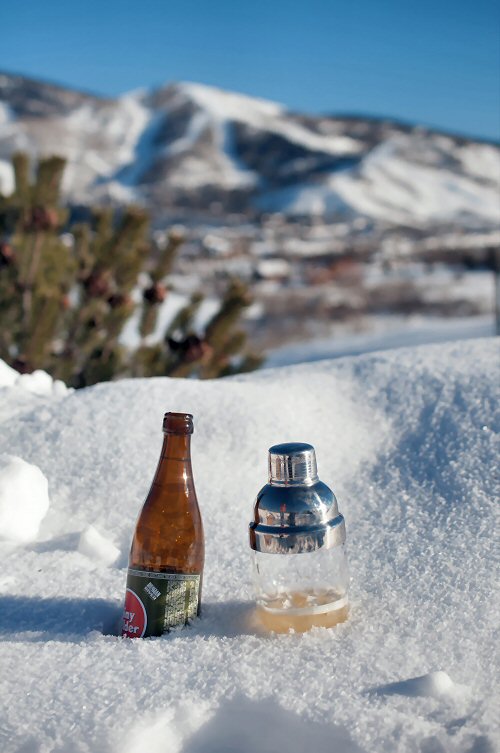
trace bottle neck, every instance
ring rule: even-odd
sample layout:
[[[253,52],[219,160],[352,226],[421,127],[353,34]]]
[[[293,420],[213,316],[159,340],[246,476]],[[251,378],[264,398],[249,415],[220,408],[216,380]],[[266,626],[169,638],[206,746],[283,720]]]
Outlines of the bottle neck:
[[[160,458],[153,483],[160,485],[169,484],[192,484],[191,447],[191,434],[181,434],[165,433]]]

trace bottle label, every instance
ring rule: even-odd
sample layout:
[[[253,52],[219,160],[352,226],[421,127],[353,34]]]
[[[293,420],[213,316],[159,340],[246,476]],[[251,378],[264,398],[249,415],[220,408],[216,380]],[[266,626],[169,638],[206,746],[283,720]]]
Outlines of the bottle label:
[[[200,574],[160,573],[133,569],[129,567],[123,620],[122,635],[129,637],[140,637],[159,636],[173,628],[185,625],[198,614],[199,606]]]

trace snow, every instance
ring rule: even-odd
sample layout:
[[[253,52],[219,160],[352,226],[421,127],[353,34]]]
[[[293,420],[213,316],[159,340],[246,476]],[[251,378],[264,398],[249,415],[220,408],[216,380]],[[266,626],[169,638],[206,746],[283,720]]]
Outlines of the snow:
[[[500,181],[500,155],[496,146],[478,143],[479,144],[469,144],[461,148],[458,155],[463,164],[465,170],[475,175],[482,180],[490,180],[497,183]]]
[[[170,179],[176,185],[187,189],[191,189],[212,183],[219,184],[226,188],[249,188],[257,182],[257,175],[237,159],[233,147],[232,129],[227,116],[236,111],[241,113],[239,106],[245,106],[246,102],[253,102],[248,98],[232,95],[211,88],[193,84],[178,86],[178,96],[193,98],[202,109],[198,109],[191,118],[184,135],[175,140],[164,153],[171,156],[188,153],[178,168],[171,168]],[[188,154],[206,129],[210,131],[213,142],[216,148],[208,159],[206,155]],[[278,108],[272,103],[261,103],[257,100],[251,111],[255,110],[267,112],[267,104],[272,105],[271,109]],[[229,104],[229,109],[221,105],[221,101]]]
[[[195,83],[176,83],[153,91],[137,90],[112,100],[92,97],[80,98],[71,111],[38,118],[18,117],[6,101],[0,102],[0,190],[9,194],[13,187],[13,172],[7,157],[20,149],[34,157],[58,153],[68,160],[63,180],[64,197],[75,203],[127,203],[152,204],[155,214],[167,205],[191,192],[196,205],[209,185],[224,191],[236,190],[252,196],[258,209],[290,215],[341,215],[345,219],[359,218],[418,227],[431,223],[445,223],[488,230],[500,221],[498,190],[500,178],[500,152],[496,144],[465,142],[417,128],[405,133],[391,126],[374,149],[369,138],[352,138],[350,127],[341,119],[301,118],[288,111],[280,104]],[[266,167],[249,167],[235,149],[235,128],[243,125],[249,140],[256,137],[256,144],[276,137],[304,151],[304,155],[288,162],[289,177],[295,181],[283,188],[270,191]],[[317,174],[319,154],[347,160],[332,159],[335,168]]]
[[[500,742],[495,685],[498,602],[494,600],[498,480],[494,474],[500,429],[498,340],[491,338],[403,349],[266,371],[223,380],[205,381],[160,378],[106,383],[60,396],[28,394],[17,385],[2,387],[1,399],[16,404],[25,394],[35,403],[1,415],[0,450],[37,466],[49,481],[51,504],[35,540],[24,544],[0,543],[0,626],[1,698],[0,748],[3,753],[246,753],[252,751],[338,753],[491,753]],[[267,447],[286,440],[309,441],[316,446],[320,475],[335,491],[346,520],[350,563],[352,608],[349,621],[335,629],[317,629],[303,635],[264,635],[253,628],[250,561],[247,534],[255,494],[265,481]],[[207,545],[202,618],[186,629],[157,639],[132,641],[116,637],[125,589],[127,555],[136,518],[153,474],[161,446],[161,423],[164,410],[185,410],[194,413],[193,464]],[[119,552],[114,564],[101,555],[113,545]],[[10,512],[15,526],[20,521],[17,507]]]
[[[412,678],[399,682],[387,684],[376,689],[376,692],[381,695],[395,694],[398,695],[430,697],[453,696],[465,691],[467,693],[467,688],[462,688],[452,681],[448,674],[443,671],[437,671],[418,677]]]
[[[165,299],[158,307],[157,317],[153,331],[143,339],[147,345],[154,345],[164,341],[166,332],[175,317],[189,302],[190,296],[169,290]],[[129,350],[135,350],[141,345],[140,324],[142,312],[141,298],[136,296],[136,308],[125,324],[119,339],[120,343]],[[215,298],[205,297],[201,303],[193,319],[192,328],[195,333],[202,334],[210,319],[220,310],[221,301]]]
[[[57,395],[63,395],[67,390],[66,385],[60,380],[53,380],[51,376],[46,372],[42,370],[36,370],[31,373],[22,374],[17,377],[16,384],[28,391],[38,395],[47,395],[53,393]]]
[[[290,275],[291,269],[290,263],[286,259],[280,258],[269,258],[259,261],[256,267],[258,274],[262,277],[286,277]]]
[[[15,116],[11,108],[7,102],[0,101],[0,127],[4,127],[11,123],[15,120]]]
[[[19,375],[19,373],[14,369],[6,364],[4,361],[0,360],[0,387],[11,386],[15,383]]]
[[[13,191],[15,186],[15,181],[13,168],[11,163],[5,160],[0,160],[0,194],[6,195],[10,195]]]
[[[447,319],[415,315],[410,317],[386,316],[374,316],[369,318],[370,331],[362,333],[351,333],[347,335],[343,326],[338,334],[323,338],[316,338],[284,345],[274,349],[268,353],[265,364],[266,369],[308,362],[312,362],[403,347],[493,336],[495,332],[495,323],[493,317],[489,315],[463,318],[453,318]]]
[[[391,139],[374,149],[365,161],[361,171],[364,182],[363,190],[357,191],[355,184],[346,173],[336,176],[335,186],[342,199],[353,206],[359,211],[374,216],[384,216],[390,206],[395,221],[406,221],[410,218],[422,221],[442,221],[472,211],[479,216],[494,222],[500,219],[497,185],[484,185],[466,176],[461,176],[453,173],[440,164],[425,164],[423,157],[420,163],[407,158],[407,153],[411,151],[412,136],[399,136]],[[498,163],[500,157],[496,155]]]
[[[136,197],[130,182],[147,166],[150,155],[140,148],[155,116],[144,103],[145,95],[144,91],[134,91],[126,94],[116,100],[87,101],[66,114],[52,117],[48,121],[43,119],[14,119],[6,103],[0,102],[0,138],[6,145],[6,154],[20,149],[34,155],[50,155],[56,153],[66,157],[67,163],[63,179],[63,189],[70,198],[79,201],[94,201],[97,195],[116,195],[119,199],[129,201]],[[9,163],[2,160],[0,164],[0,188],[5,192],[12,190],[12,170],[8,171]],[[124,170],[123,183],[115,178]]]
[[[103,536],[94,526],[90,525],[80,534],[78,545],[78,551],[93,561],[109,566],[116,562],[120,554],[120,550],[105,536]]]
[[[314,183],[300,183],[270,192],[259,199],[257,203],[259,208],[272,212],[282,212],[291,216],[304,216],[309,214],[319,216],[332,214],[346,208],[337,191],[328,182],[322,183],[316,182]]]
[[[44,407],[44,398],[51,397],[55,400],[61,399],[72,392],[72,388],[68,388],[61,380],[53,380],[51,376],[42,370],[37,370],[30,374],[20,374],[0,359],[0,422],[15,415],[30,411],[37,407],[41,407],[39,416],[39,420],[46,420],[47,414]]]
[[[9,195],[13,192],[15,185],[14,170],[10,159],[4,159],[7,155],[3,149],[0,158],[0,194]],[[10,139],[16,131],[16,119],[11,107],[6,102],[0,101],[0,141]]]
[[[260,130],[264,130],[281,136],[292,142],[313,150],[335,155],[344,154],[357,154],[360,150],[360,144],[356,140],[345,136],[327,135],[316,133],[300,124],[287,120],[287,111],[283,106],[271,101],[222,90],[214,87],[193,83],[178,83],[178,88],[219,121],[230,121],[243,122],[250,127]]]
[[[220,119],[228,119],[239,120],[243,117],[250,117],[254,123],[261,124],[263,119],[268,118],[279,117],[285,112],[285,108],[281,105],[272,101],[256,98],[233,92],[225,91],[219,88],[192,82],[182,82],[177,85],[177,89],[197,102],[199,106],[208,111]]]
[[[304,126],[289,119],[287,111],[277,103],[222,90],[214,87],[187,82],[177,84],[173,107],[186,101],[194,103],[197,108],[190,120],[185,133],[170,145],[166,152],[169,156],[188,153],[179,166],[170,169],[169,178],[176,186],[191,189],[204,185],[216,184],[226,188],[248,188],[257,185],[259,176],[238,159],[233,148],[233,123],[243,123],[249,128],[275,134],[307,149],[334,155],[357,154],[361,148],[359,142],[346,136],[319,134]],[[208,156],[205,148],[200,154],[188,154],[206,130],[210,132],[215,150]]]
[[[14,542],[28,542],[36,538],[41,522],[45,516],[49,507],[48,483],[46,478],[38,467],[29,463],[18,457],[2,454],[0,458],[0,537]]]
[[[166,330],[176,315],[189,301],[188,297],[172,291],[168,291],[166,298],[158,307],[158,311],[154,329],[144,340],[147,345],[152,345],[163,342]],[[141,345],[142,341],[140,330],[140,325],[142,313],[142,304],[137,304],[135,310],[125,324],[119,339],[120,343],[130,350],[135,350]]]
[[[205,297],[202,301],[193,319],[192,328],[196,334],[202,336],[210,320],[217,314],[220,309],[221,303],[220,299]]]
[[[415,143],[415,135],[399,135],[388,139],[371,151],[364,159],[360,166],[332,173],[320,182],[301,183],[269,193],[259,199],[259,207],[271,211],[280,211],[290,215],[328,215],[347,210],[381,220],[418,226],[430,222],[460,221],[473,215],[493,224],[500,222],[500,206],[498,200],[498,180],[500,176],[500,153],[492,147],[482,149],[473,144],[460,148],[460,158],[467,170],[478,156],[480,160],[472,174],[462,175],[447,169],[445,165],[435,162],[440,154],[436,144],[430,141],[430,145]],[[479,165],[485,165],[485,176],[478,175]]]

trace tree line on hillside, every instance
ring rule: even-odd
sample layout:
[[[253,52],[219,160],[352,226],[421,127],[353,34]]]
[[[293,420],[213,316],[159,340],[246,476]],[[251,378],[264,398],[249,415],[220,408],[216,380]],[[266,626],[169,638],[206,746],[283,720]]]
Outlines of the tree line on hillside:
[[[120,211],[107,208],[93,209],[90,221],[69,224],[69,210],[61,203],[61,189],[65,160],[57,156],[41,159],[34,169],[25,153],[13,155],[15,186],[12,195],[0,196],[0,357],[22,373],[41,368],[72,386],[80,387],[125,376],[161,376],[213,378],[256,369],[262,361],[261,357],[247,349],[246,335],[239,325],[242,313],[252,303],[248,290],[237,278],[230,281],[218,309],[201,334],[194,329],[194,321],[204,297],[201,291],[194,294],[172,319],[160,342],[151,342],[160,307],[169,294],[167,278],[183,240],[181,235],[171,230],[163,244],[152,240],[148,214],[141,208],[129,206]],[[127,349],[119,340],[126,322],[139,310],[140,346],[134,350]]]

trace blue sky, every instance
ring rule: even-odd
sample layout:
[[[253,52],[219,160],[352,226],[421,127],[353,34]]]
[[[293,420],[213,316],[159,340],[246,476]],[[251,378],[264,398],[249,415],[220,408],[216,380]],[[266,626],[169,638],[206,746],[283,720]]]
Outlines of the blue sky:
[[[244,2],[220,0],[133,0],[88,0],[78,3],[59,0],[5,2],[0,12],[0,69],[27,74],[102,94],[115,95],[131,89],[178,80],[197,81],[279,101],[293,109],[312,112],[359,113],[397,117],[483,137],[500,139],[500,9],[490,0],[396,2],[381,0],[275,0]]]

